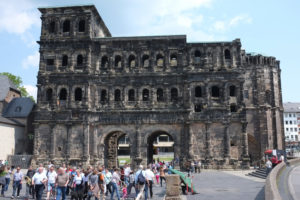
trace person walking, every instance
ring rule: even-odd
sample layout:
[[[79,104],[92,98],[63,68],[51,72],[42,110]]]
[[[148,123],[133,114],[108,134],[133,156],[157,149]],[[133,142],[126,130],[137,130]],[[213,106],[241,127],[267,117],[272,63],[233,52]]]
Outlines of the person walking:
[[[32,184],[32,177],[34,176],[35,172],[32,167],[33,166],[29,166],[28,170],[27,171],[25,179],[26,181],[26,195],[25,195],[28,200],[29,196],[30,195],[31,195],[33,199],[34,197],[34,188]]]
[[[95,200],[98,200],[99,198],[99,191],[98,178],[99,180],[98,173],[98,172],[95,168],[92,173],[89,177],[88,184],[89,189],[88,194],[87,200],[90,200],[93,195],[95,198]]]
[[[127,186],[129,185],[129,178],[131,170],[130,166],[126,164],[125,166],[124,173],[124,181]]]
[[[13,175],[13,190],[12,197],[10,198],[14,199],[15,197],[16,191],[17,189],[17,196],[19,199],[20,192],[22,188],[22,184],[23,174],[20,170],[20,167],[17,167],[16,171]]]
[[[268,159],[267,158],[266,166],[267,172],[266,170],[267,175],[268,177],[268,175],[272,169],[272,162]]]
[[[47,173],[48,184],[47,185],[47,199],[49,200],[51,192],[52,192],[52,195],[55,196],[55,184],[57,176],[57,174],[54,169],[54,165],[51,165],[48,172]]]
[[[104,178],[106,185],[106,196],[108,196],[108,191],[109,191],[111,195],[112,192],[111,188],[112,182],[111,184],[112,177],[112,173],[107,169],[109,168],[105,168]]]
[[[60,200],[61,196],[62,198],[62,200],[65,200],[66,198],[66,189],[69,182],[69,175],[62,167],[60,168],[59,168],[57,177],[56,178],[56,187],[57,189],[56,200]]]
[[[5,169],[5,165],[2,165],[0,168],[0,186],[2,186],[1,193],[1,197],[4,197],[5,188],[6,182],[5,178],[7,173]]]
[[[35,192],[36,194],[36,198],[37,200],[41,200],[42,199],[42,195],[45,187],[45,185],[47,181],[47,177],[45,173],[44,174],[44,169],[43,167],[39,167],[38,172],[34,174],[34,176],[32,178],[32,185],[34,185]]]
[[[145,200],[147,200],[148,196],[148,186],[149,184],[147,179],[146,178],[146,173],[143,169],[143,167],[144,166],[140,165],[138,170],[135,175],[136,192],[136,199],[140,199],[140,197],[141,197],[144,190],[145,194]]]
[[[133,171],[131,171],[129,177],[129,183],[127,187],[127,194],[130,195],[131,193],[132,186],[133,188],[135,185],[135,177]]]
[[[165,176],[165,172],[162,166],[161,166],[159,170],[160,176],[160,183],[162,188],[162,181],[164,180],[166,182]]]
[[[7,173],[6,172],[5,179],[6,182],[5,187],[5,193],[8,189],[8,187],[10,183],[12,171],[10,167],[8,165],[5,169]]]
[[[118,184],[121,180],[120,179],[119,170],[116,168],[115,168],[113,173],[112,176],[112,181],[111,179],[112,187],[111,200],[113,200],[114,191],[115,193],[116,191],[116,193],[118,200],[120,200],[120,196],[119,191]]]
[[[76,173],[73,179],[73,185],[74,191],[79,200],[80,200],[84,197],[82,197],[83,191],[83,177],[80,171],[81,170],[76,170]]]
[[[150,193],[150,198],[154,197],[153,196],[153,192],[152,189],[154,181],[154,178],[155,176],[152,170],[151,169],[151,165],[148,165],[148,167],[145,172],[145,177],[147,181]]]
[[[198,160],[197,165],[198,173],[201,173],[201,169],[202,165],[201,160]]]

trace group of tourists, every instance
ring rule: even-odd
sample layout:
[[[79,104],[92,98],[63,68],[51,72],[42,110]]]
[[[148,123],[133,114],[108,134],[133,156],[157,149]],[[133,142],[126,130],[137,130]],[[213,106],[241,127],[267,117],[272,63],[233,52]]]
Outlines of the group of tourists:
[[[278,164],[282,162],[285,162],[285,158],[284,155],[279,155],[279,160],[276,155],[273,155],[270,160],[268,157],[265,165],[266,167],[266,174],[268,175],[274,167]]]
[[[168,163],[160,162],[157,162],[150,164],[145,168],[141,165],[139,166],[137,171],[135,172],[126,164],[119,169],[115,167],[109,169],[104,166],[100,166],[94,167],[90,166],[85,169],[63,165],[61,166],[55,166],[51,163],[46,167],[41,164],[37,169],[33,169],[30,165],[26,174],[23,174],[20,168],[12,169],[10,167],[3,165],[0,169],[0,188],[2,185],[1,196],[4,196],[9,186],[11,177],[13,184],[12,183],[13,190],[11,198],[19,198],[22,187],[22,182],[26,181],[26,190],[25,199],[34,198],[38,200],[41,200],[45,190],[46,192],[46,199],[65,200],[67,195],[70,195],[71,199],[81,200],[85,199],[89,200],[93,198],[96,200],[105,199],[110,194],[110,200],[114,199],[114,195],[118,200],[125,199],[129,196],[139,198],[143,195],[145,200],[148,199],[149,194],[151,199],[153,196],[153,185],[155,184],[163,186],[163,181],[166,181],[165,176],[166,173],[170,173],[168,169],[173,167]],[[132,192],[133,188],[135,189],[135,193]]]

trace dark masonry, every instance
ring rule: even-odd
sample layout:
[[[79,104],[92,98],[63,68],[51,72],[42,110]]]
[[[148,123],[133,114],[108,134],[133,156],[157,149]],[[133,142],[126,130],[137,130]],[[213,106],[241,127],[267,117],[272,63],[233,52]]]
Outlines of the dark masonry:
[[[92,5],[83,6],[40,8],[42,24],[40,42],[40,62],[37,85],[38,89],[37,105],[34,111],[34,164],[46,162],[52,160],[58,164],[63,163],[83,165],[94,164],[105,164],[111,167],[117,165],[119,139],[125,136],[129,142],[129,151],[132,168],[141,163],[145,165],[153,160],[153,140],[160,135],[168,135],[174,142],[174,157],[178,158],[182,167],[185,162],[191,160],[201,160],[208,168],[220,168],[247,167],[263,158],[263,152],[267,149],[284,149],[280,63],[276,58],[247,52],[241,48],[240,39],[224,42],[188,43],[185,35],[128,37],[112,37],[96,8]]]

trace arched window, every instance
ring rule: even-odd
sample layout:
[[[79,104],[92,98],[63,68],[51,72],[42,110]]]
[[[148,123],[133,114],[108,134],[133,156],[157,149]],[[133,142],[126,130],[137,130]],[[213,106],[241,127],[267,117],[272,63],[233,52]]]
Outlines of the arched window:
[[[149,67],[150,64],[149,59],[149,55],[143,55],[142,59],[143,67]]]
[[[135,56],[134,55],[130,55],[128,59],[129,68],[130,67],[135,67],[136,63],[135,60]]]
[[[108,100],[107,95],[107,90],[103,89],[102,91],[101,89],[101,99],[100,100],[104,102]]]
[[[114,100],[117,101],[121,101],[121,91],[118,89],[116,89],[114,93]]]
[[[65,20],[63,24],[63,32],[70,32],[70,20]]]
[[[101,59],[101,67],[103,68],[107,68],[108,66],[108,57],[107,56],[103,56]]]
[[[157,90],[157,101],[159,102],[164,101],[164,94],[163,89],[159,88]]]
[[[199,63],[200,62],[201,52],[198,50],[197,49],[194,53],[194,59],[196,63]]]
[[[197,112],[201,112],[202,110],[202,105],[201,104],[198,104],[194,105],[194,111]]]
[[[121,65],[121,56],[120,55],[116,55],[115,58],[115,67],[119,67],[120,69]]]
[[[233,112],[237,112],[237,106],[235,104],[231,104],[230,107],[230,111]]]
[[[177,56],[174,52],[173,54],[171,54],[170,58],[171,66],[177,66]]]
[[[68,64],[68,56],[66,55],[64,55],[62,59],[62,66],[67,66]]]
[[[83,56],[82,55],[78,55],[77,58],[77,65],[80,66],[83,64]]]
[[[178,92],[177,88],[172,88],[171,91],[171,101],[177,101],[178,99]]]
[[[226,49],[224,52],[225,59],[231,59],[231,55],[230,50]]]
[[[78,26],[78,31],[81,32],[85,32],[85,20],[80,20]]]
[[[229,87],[229,95],[232,97],[236,96],[236,87],[232,85],[232,86]]]
[[[49,33],[54,33],[55,31],[55,23],[53,20],[51,23],[50,21],[49,28]]]
[[[149,101],[149,90],[147,89],[143,89],[142,95],[143,101]]]
[[[52,99],[53,91],[50,87],[48,90],[47,88],[46,95],[46,99],[47,101],[51,101]]]
[[[197,86],[196,88],[195,86],[195,97],[202,97],[202,90],[201,86]]]
[[[215,86],[213,86],[211,90],[212,97],[219,97],[220,96],[220,92],[219,87]]]
[[[128,92],[128,101],[135,101],[135,93],[134,89],[130,89]]]
[[[59,96],[59,100],[66,100],[67,98],[67,90],[64,88],[63,87],[60,91]]]
[[[164,65],[163,56],[160,54],[159,53],[156,57],[156,62],[157,66],[161,66],[160,67]]]
[[[75,91],[75,101],[82,101],[82,89],[80,88],[76,88]]]

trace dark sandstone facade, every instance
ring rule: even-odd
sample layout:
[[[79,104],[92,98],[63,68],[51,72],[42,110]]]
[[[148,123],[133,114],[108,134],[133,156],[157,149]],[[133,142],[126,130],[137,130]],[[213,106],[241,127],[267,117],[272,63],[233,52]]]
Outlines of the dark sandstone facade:
[[[140,163],[145,164],[152,160],[152,144],[154,137],[162,133],[171,136],[174,141],[174,155],[180,159],[181,166],[187,160],[200,159],[210,167],[232,167],[239,163],[248,166],[249,160],[256,161],[262,159],[264,150],[274,148],[283,149],[284,145],[282,118],[282,102],[279,61],[272,57],[250,54],[241,49],[241,43],[239,39],[229,42],[187,43],[185,35],[171,36],[122,37],[112,37],[94,6],[74,6],[72,7],[40,8],[42,15],[42,27],[40,41],[40,64],[38,76],[38,97],[35,112],[35,134],[34,157],[35,162],[44,162],[50,159],[57,163],[98,164],[116,165],[118,139],[125,134],[130,138],[130,155],[133,167]]]

